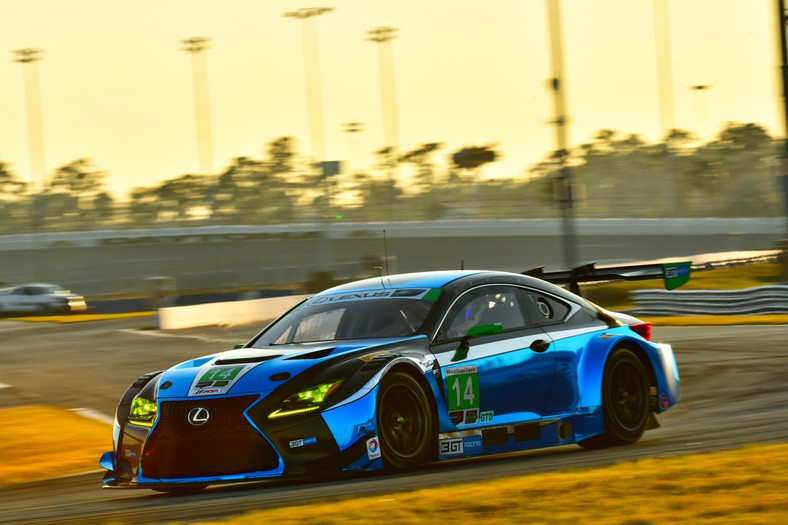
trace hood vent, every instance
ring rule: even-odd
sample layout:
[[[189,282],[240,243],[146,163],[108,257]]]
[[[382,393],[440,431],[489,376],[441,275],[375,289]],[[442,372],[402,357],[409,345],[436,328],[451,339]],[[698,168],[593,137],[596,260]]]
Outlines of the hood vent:
[[[331,347],[329,348],[323,349],[315,351],[302,354],[297,354],[290,356],[284,359],[291,360],[304,360],[321,359],[326,357],[330,355],[337,347]]]
[[[266,355],[246,357],[234,358],[220,359],[214,362],[214,365],[224,365],[239,364],[256,363],[265,361],[277,358],[282,356],[277,354],[278,355]]]

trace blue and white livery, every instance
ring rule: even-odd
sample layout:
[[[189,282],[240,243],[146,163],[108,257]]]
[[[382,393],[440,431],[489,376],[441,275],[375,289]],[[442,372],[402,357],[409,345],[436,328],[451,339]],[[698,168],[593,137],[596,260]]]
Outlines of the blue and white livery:
[[[310,297],[277,319],[241,348],[191,360],[139,378],[129,388],[117,407],[113,450],[102,457],[106,486],[182,490],[218,483],[348,471],[409,468],[428,462],[577,443],[586,448],[638,442],[644,431],[657,425],[655,415],[673,406],[679,399],[679,376],[670,345],[650,343],[650,326],[626,315],[611,313],[545,280],[520,274],[486,271],[445,271],[386,276],[339,286]]]

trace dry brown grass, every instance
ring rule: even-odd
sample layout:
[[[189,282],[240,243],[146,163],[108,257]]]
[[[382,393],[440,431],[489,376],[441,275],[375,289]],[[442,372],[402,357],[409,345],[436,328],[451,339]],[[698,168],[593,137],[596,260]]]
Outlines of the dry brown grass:
[[[101,454],[112,449],[112,429],[111,425],[83,417],[63,408],[44,406],[25,406],[0,409],[0,485],[33,480],[99,469],[98,460]]]
[[[446,520],[456,523],[508,524],[513,523],[608,523],[635,525],[675,523],[788,523],[788,443],[716,453],[628,462],[605,468],[565,471],[516,477],[333,502],[261,511],[218,523],[332,524],[337,523],[439,523]]]
[[[246,523],[276,522],[280,525],[292,524],[375,523],[435,523],[448,519],[455,522],[482,521],[487,524],[530,523],[612,523],[638,525],[666,523],[788,523],[788,443],[706,454],[641,460],[602,468],[563,471],[506,478],[391,494],[255,512],[219,523]],[[59,475],[96,470],[99,456],[111,447],[111,426],[60,408],[34,406],[0,409],[0,485],[33,480]]]

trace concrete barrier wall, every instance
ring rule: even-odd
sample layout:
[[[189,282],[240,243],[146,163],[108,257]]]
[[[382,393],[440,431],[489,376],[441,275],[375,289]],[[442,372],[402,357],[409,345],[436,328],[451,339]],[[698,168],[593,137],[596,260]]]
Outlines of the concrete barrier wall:
[[[159,329],[180,329],[204,326],[222,325],[226,326],[239,325],[268,321],[277,317],[307,297],[307,295],[292,295],[288,296],[231,302],[212,303],[188,306],[168,307],[159,309]]]

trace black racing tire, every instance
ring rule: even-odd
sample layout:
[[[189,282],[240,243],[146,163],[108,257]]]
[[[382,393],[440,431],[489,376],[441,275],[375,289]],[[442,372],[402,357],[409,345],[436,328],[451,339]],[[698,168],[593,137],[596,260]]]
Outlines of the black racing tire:
[[[601,434],[578,443],[585,448],[598,448],[631,444],[637,442],[645,430],[649,417],[649,393],[650,385],[645,368],[634,352],[626,348],[619,348],[613,350],[606,363],[602,384],[602,406],[606,430]]]
[[[394,372],[387,375],[382,379],[377,401],[377,425],[382,457],[386,468],[394,470],[405,470],[435,458],[435,420],[429,399],[418,380],[406,373]]]

